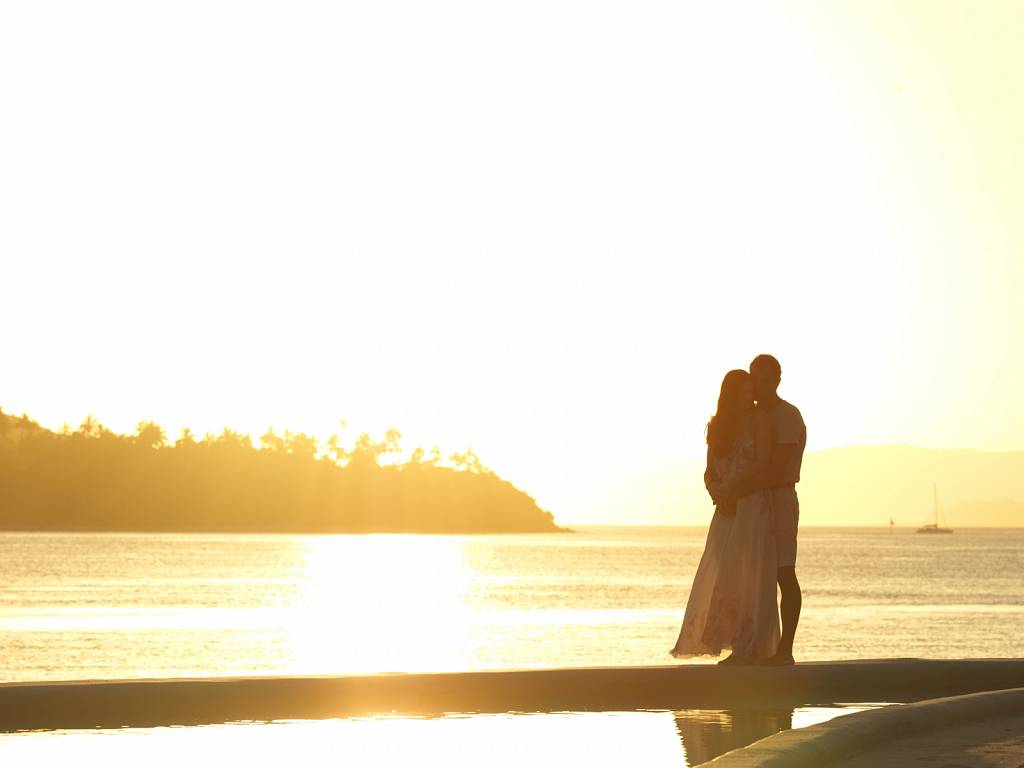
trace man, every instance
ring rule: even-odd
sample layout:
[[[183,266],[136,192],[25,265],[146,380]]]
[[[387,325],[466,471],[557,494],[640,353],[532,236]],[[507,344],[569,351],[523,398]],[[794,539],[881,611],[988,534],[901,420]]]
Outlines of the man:
[[[772,454],[766,470],[737,485],[731,496],[736,499],[763,488],[771,491],[776,541],[778,575],[777,579],[781,594],[780,608],[782,631],[777,653],[765,662],[772,665],[790,665],[794,663],[793,644],[802,604],[802,595],[795,571],[799,507],[795,484],[799,482],[802,458],[806,444],[806,428],[799,410],[776,393],[781,380],[781,365],[772,355],[762,354],[754,358],[749,367],[757,409],[769,413],[773,436]]]

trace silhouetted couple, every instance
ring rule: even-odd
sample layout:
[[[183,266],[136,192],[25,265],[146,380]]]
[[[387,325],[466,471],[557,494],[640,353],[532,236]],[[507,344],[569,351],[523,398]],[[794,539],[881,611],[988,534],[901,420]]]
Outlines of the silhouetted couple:
[[[748,371],[730,370],[722,381],[717,410],[707,426],[707,467],[703,479],[716,506],[704,550],[690,592],[680,633],[671,655],[678,657],[720,654],[724,648],[733,652],[719,664],[793,665],[793,643],[801,607],[801,593],[795,572],[799,510],[796,491],[806,440],[806,429],[799,409],[777,396],[782,366],[769,354],[755,357]],[[781,591],[781,606],[777,606],[776,583]],[[782,617],[780,637],[779,608]]]

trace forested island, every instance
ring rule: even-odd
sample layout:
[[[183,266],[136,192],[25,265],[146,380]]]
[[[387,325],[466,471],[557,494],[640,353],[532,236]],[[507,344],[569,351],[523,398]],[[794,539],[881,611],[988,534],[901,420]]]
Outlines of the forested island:
[[[158,424],[141,421],[133,435],[115,434],[90,416],[76,429],[48,430],[26,416],[14,417],[0,411],[0,530],[39,531],[259,532],[332,533],[473,533],[562,532],[550,513],[539,508],[534,499],[485,467],[471,450],[444,460],[436,448],[429,453],[418,447],[404,463],[387,461],[401,454],[399,431],[390,429],[380,442],[363,433],[347,448],[336,435],[322,441],[302,433],[268,431],[256,441],[231,429],[197,438],[188,428],[172,443]]]

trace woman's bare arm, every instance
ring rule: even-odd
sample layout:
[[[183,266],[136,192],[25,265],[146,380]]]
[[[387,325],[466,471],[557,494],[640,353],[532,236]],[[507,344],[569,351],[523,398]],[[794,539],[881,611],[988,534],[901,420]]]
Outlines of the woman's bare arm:
[[[713,503],[718,504],[719,500],[722,495],[722,483],[717,477],[713,469],[713,457],[711,448],[709,444],[707,451],[706,466],[704,477],[704,484],[712,499]]]
[[[734,515],[736,508],[735,500],[728,492],[727,484],[719,479],[713,468],[713,454],[709,445],[707,453],[706,467],[704,475],[705,486],[709,493],[716,508],[716,512],[728,516]]]

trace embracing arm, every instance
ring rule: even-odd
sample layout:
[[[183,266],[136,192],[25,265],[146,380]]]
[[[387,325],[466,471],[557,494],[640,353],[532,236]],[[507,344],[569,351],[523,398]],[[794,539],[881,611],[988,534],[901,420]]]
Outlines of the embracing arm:
[[[772,434],[770,421],[766,415],[754,412],[754,461],[742,472],[725,482],[718,481],[714,486],[707,484],[708,473],[705,474],[706,484],[717,507],[727,514],[734,513],[736,500],[751,493],[744,488],[750,481],[764,473],[769,464],[771,453]],[[709,452],[709,472],[710,470],[710,450]]]
[[[747,495],[750,491],[740,492],[754,479],[759,477],[769,470],[773,452],[771,448],[772,442],[771,422],[766,414],[754,411],[754,436],[755,458],[751,465],[730,481],[729,488],[730,496],[737,498]]]
[[[763,489],[773,487],[779,483],[787,468],[795,457],[800,447],[797,443],[784,443],[776,445],[770,453],[770,461],[758,472],[742,480],[734,486],[733,494],[739,497]]]
[[[767,487],[767,483],[763,484],[763,479],[771,473],[776,451],[772,450],[773,435],[770,418],[765,414],[754,411],[754,431],[755,457],[753,463],[744,471],[730,481],[724,491],[725,497],[729,504],[735,504],[735,500],[743,497],[763,487]]]

